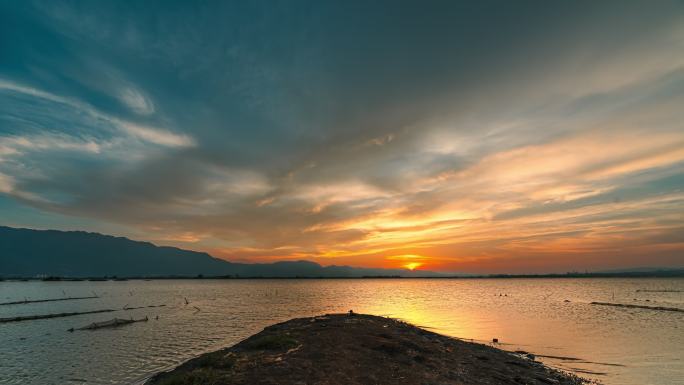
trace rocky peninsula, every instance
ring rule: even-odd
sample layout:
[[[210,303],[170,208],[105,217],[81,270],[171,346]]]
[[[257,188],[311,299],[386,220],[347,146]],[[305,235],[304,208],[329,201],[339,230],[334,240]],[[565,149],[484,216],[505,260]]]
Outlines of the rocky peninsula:
[[[146,385],[216,385],[220,384],[301,385],[315,384],[320,385],[346,384],[355,385],[408,384],[427,385],[456,384],[460,385],[527,384],[543,385],[554,384],[575,385],[589,383],[584,379],[546,367],[529,356],[504,351],[491,346],[468,342],[431,332],[395,319],[353,313],[349,314],[333,314],[309,318],[299,318],[273,325],[233,346],[197,357],[168,372],[159,373],[147,381]]]

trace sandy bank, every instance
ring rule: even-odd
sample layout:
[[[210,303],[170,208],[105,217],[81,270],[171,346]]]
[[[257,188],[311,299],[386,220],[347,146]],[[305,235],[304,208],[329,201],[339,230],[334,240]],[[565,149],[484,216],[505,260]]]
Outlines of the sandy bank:
[[[189,361],[172,371],[158,374],[147,382],[148,385],[275,384],[283,385],[328,384],[417,384],[421,385],[454,384],[584,384],[584,379],[558,372],[530,359],[485,345],[466,342],[441,335],[392,319],[367,315],[344,315],[338,314],[309,318],[300,318],[267,327],[261,332],[231,347],[203,355]]]

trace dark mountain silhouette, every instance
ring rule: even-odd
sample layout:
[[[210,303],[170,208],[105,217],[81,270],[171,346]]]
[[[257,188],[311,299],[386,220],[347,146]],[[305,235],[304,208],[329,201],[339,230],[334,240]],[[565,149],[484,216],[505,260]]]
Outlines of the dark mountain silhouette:
[[[208,276],[273,277],[350,277],[373,276],[438,276],[438,273],[397,269],[375,269],[344,266],[330,266],[324,267],[311,261],[291,261],[261,264],[234,263],[215,258],[206,253],[185,250],[173,247],[157,246],[148,242],[134,241],[126,238],[79,231],[34,230],[0,226],[0,277],[30,277],[41,275],[68,277],[92,277],[115,276],[123,277],[158,276]]]

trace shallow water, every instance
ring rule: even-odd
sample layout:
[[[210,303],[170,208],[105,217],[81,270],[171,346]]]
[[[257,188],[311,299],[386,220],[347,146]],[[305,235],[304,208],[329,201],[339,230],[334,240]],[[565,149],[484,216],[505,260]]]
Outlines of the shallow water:
[[[167,306],[88,315],[0,324],[0,384],[133,384],[160,370],[168,369],[200,353],[233,344],[275,322],[324,313],[353,311],[396,317],[444,334],[486,343],[498,337],[499,347],[509,350],[524,350],[539,355],[574,358],[564,359],[541,358],[545,363],[597,379],[608,385],[684,384],[684,313],[590,305],[590,301],[597,301],[684,308],[684,279],[348,279],[333,280],[178,280],[103,282],[0,282],[0,302],[97,294],[100,298],[83,300],[0,306],[0,317],[157,305]],[[151,320],[114,329],[67,332],[69,328],[114,318],[142,318],[147,315]],[[642,290],[675,290],[668,292]]]

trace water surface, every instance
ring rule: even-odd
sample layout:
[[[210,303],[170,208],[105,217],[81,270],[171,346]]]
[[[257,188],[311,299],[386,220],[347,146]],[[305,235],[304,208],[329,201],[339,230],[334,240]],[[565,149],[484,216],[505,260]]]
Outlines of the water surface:
[[[160,370],[168,369],[200,353],[231,345],[275,322],[324,313],[354,311],[400,318],[440,333],[484,343],[498,337],[501,348],[570,359],[541,358],[547,364],[595,378],[608,385],[684,384],[684,313],[597,306],[588,302],[597,301],[684,308],[684,279],[372,279],[306,280],[177,280],[106,282],[0,282],[0,302],[98,294],[98,299],[0,306],[0,317],[157,305],[167,306],[71,317],[0,324],[0,384],[134,384]],[[151,320],[114,329],[68,332],[67,329],[113,318],[146,317]]]

